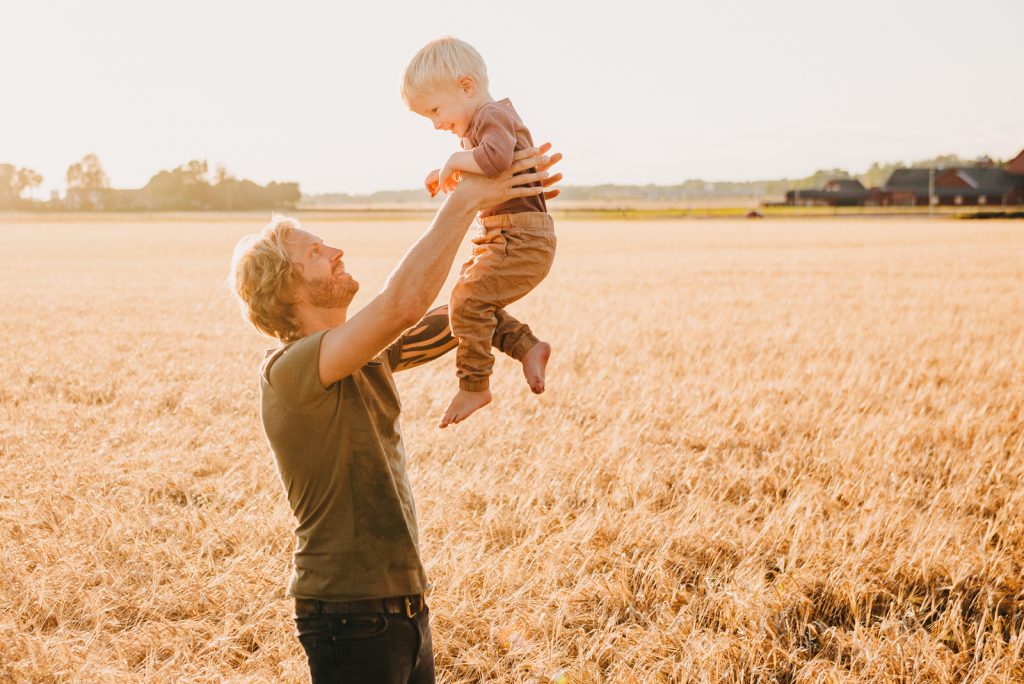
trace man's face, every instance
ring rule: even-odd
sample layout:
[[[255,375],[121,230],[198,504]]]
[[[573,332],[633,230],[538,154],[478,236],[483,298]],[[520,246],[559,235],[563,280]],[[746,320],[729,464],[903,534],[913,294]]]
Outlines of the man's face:
[[[466,135],[476,109],[476,102],[473,96],[473,88],[455,85],[451,88],[427,91],[410,98],[409,107],[413,112],[431,120],[436,130],[448,131],[461,138]]]
[[[303,279],[299,296],[313,306],[321,308],[345,308],[350,304],[359,288],[359,284],[345,269],[342,261],[343,251],[325,244],[322,239],[303,230],[297,230],[292,235],[288,244],[289,259],[298,266]]]

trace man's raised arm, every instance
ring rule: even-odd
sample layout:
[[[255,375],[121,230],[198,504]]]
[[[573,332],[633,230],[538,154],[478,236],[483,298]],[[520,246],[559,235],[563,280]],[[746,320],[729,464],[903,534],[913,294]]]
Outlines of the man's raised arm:
[[[405,330],[417,322],[436,298],[450,270],[463,237],[478,210],[515,198],[545,193],[549,197],[556,195],[558,190],[547,191],[546,187],[560,179],[560,175],[550,178],[545,170],[560,159],[560,155],[542,156],[551,146],[547,144],[540,149],[523,150],[522,156],[508,171],[490,179],[475,174],[466,174],[456,191],[448,197],[429,228],[410,249],[389,277],[382,291],[351,319],[327,332],[322,339],[319,357],[320,382],[325,387],[354,372],[391,343]],[[512,177],[515,173],[533,167],[539,169],[534,173]],[[541,182],[537,187],[528,187],[533,182]]]

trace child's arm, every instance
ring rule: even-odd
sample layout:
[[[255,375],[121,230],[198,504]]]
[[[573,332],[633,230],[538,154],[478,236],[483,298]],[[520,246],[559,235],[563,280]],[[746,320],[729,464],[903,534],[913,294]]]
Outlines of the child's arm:
[[[510,113],[500,108],[488,108],[479,113],[478,136],[479,144],[472,149],[454,153],[446,163],[439,176],[441,189],[449,193],[457,184],[462,171],[482,174],[488,177],[493,177],[505,171],[512,165],[516,142],[516,121]]]
[[[473,149],[453,153],[445,163],[438,176],[439,187],[442,192],[450,192],[454,190],[461,178],[461,172],[467,172],[479,174],[484,174],[483,170],[475,160]]]
[[[484,174],[484,171],[476,161],[474,157],[474,150],[471,149],[453,153],[445,164],[445,168],[480,174]]]

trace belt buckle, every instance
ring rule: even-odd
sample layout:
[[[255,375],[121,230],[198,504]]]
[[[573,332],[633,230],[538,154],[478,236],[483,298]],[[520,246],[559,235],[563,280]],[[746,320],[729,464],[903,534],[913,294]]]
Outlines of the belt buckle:
[[[316,615],[320,613],[320,607],[317,601],[308,599],[295,599],[295,615],[301,617]]]
[[[407,596],[404,599],[405,608],[406,616],[411,619],[415,617],[419,612],[419,608],[413,613],[412,606],[411,597]]]

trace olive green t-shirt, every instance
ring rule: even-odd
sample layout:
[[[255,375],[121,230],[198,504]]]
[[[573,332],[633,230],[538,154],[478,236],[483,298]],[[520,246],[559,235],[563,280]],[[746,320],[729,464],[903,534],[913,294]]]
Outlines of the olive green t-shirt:
[[[391,373],[399,348],[394,346],[349,376],[324,389],[319,382],[318,357],[324,330],[270,351],[261,366],[262,420],[286,493],[297,522],[294,567],[288,593],[294,597],[342,601],[422,593],[428,584],[418,551],[418,532],[413,499],[406,472],[406,457],[399,425],[400,403]]]

